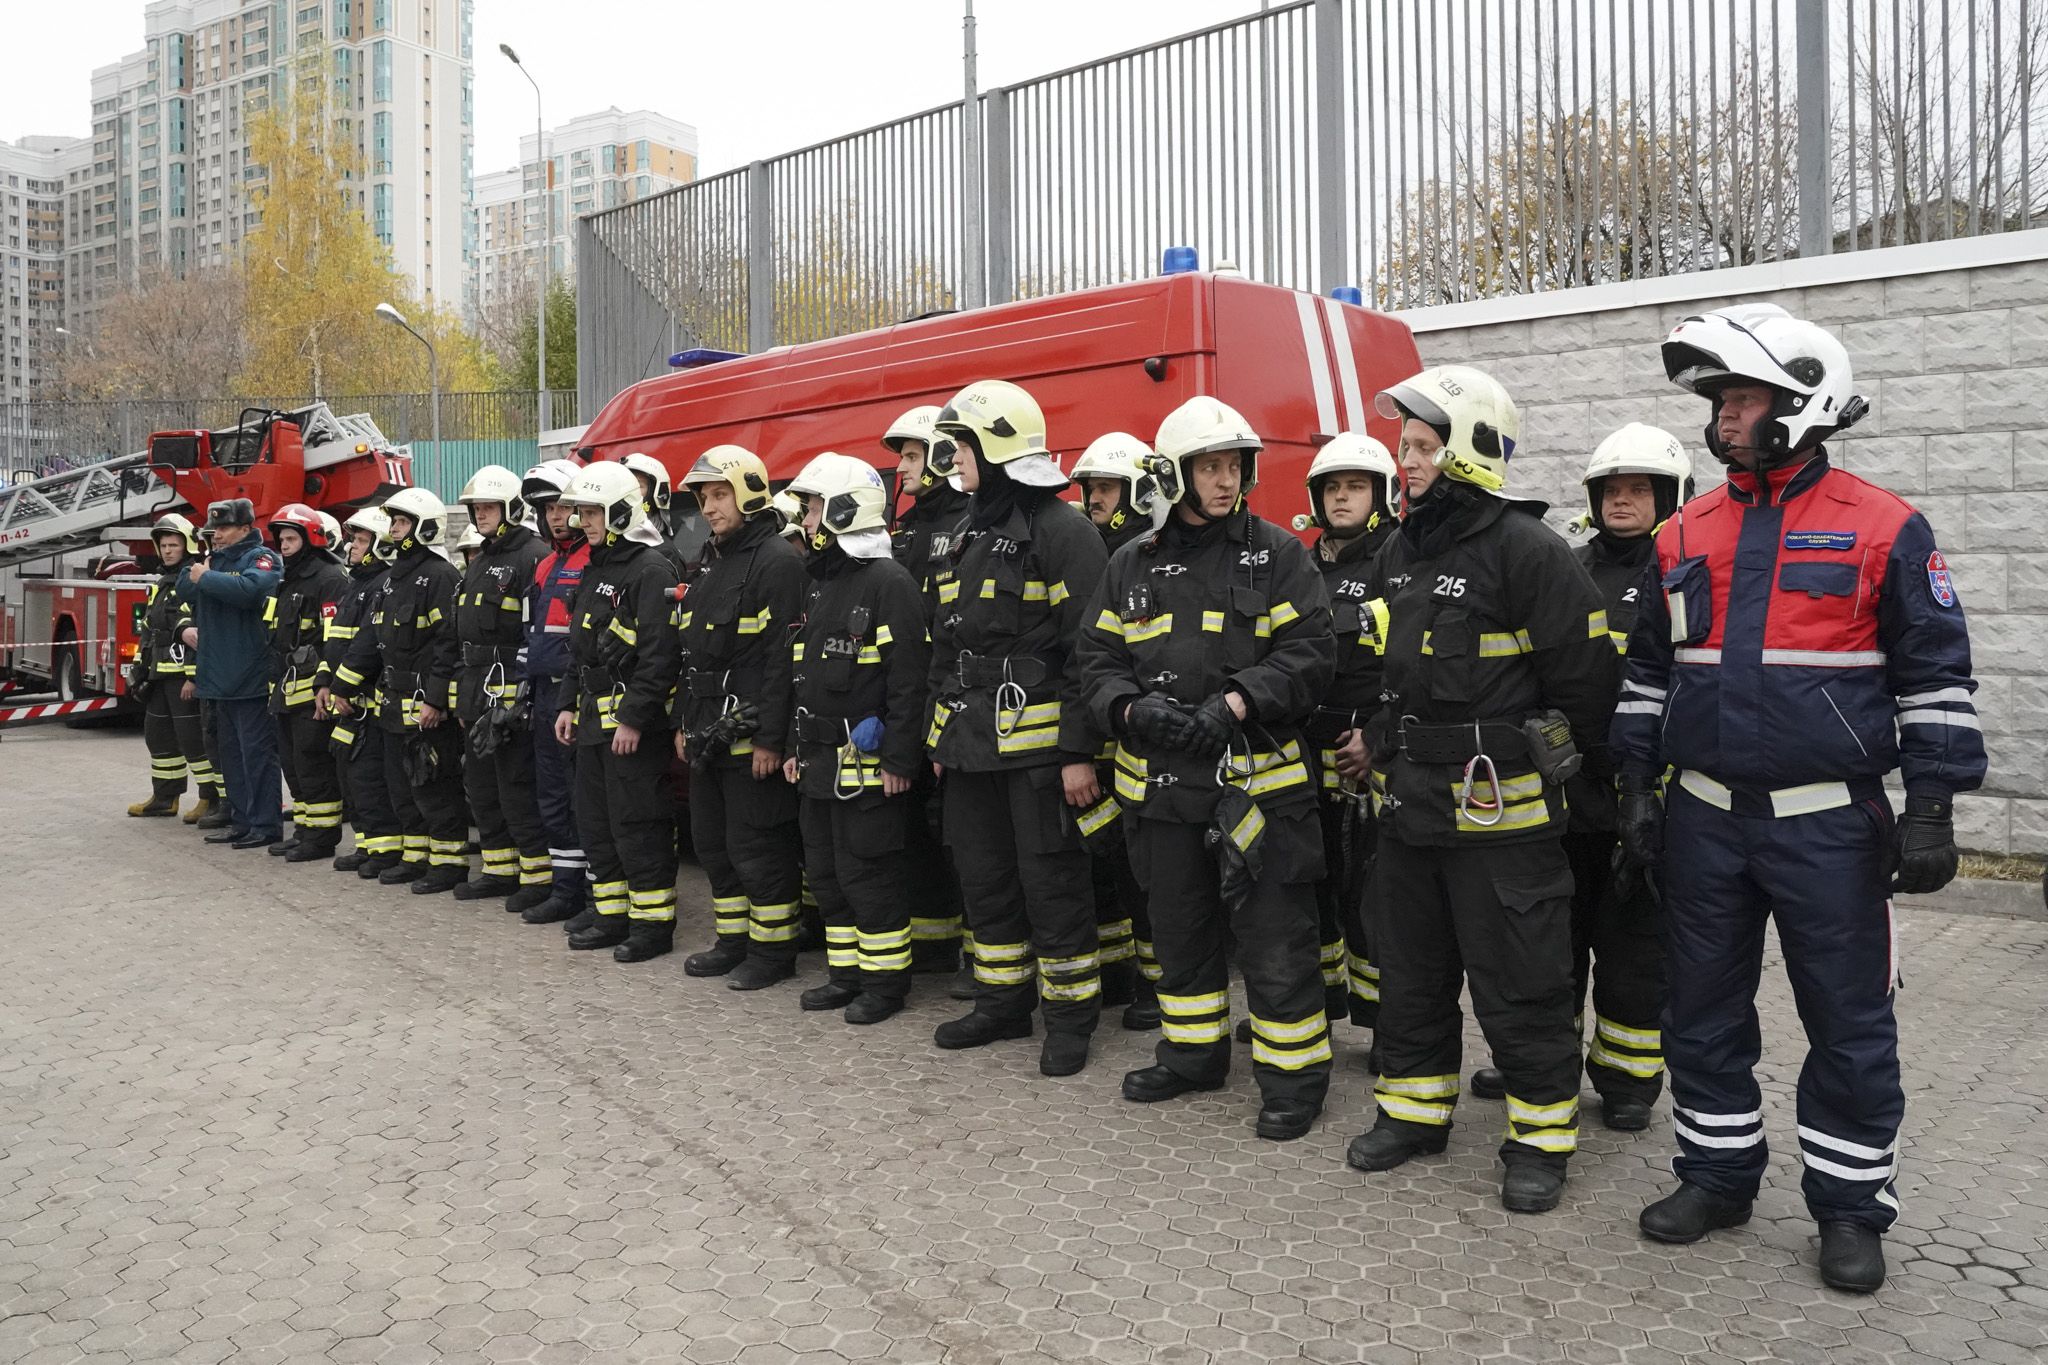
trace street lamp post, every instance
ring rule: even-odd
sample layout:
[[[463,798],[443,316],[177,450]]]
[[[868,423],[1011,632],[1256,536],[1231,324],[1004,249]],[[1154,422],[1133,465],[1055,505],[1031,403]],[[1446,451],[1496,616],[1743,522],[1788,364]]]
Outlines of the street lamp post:
[[[373,310],[376,317],[406,330],[426,348],[429,357],[430,373],[431,432],[437,466],[441,457],[441,409],[436,348],[429,339],[413,327],[397,309],[388,303],[381,303]]]
[[[536,154],[540,164],[539,185],[543,208],[543,238],[540,254],[540,284],[537,326],[537,382],[538,428],[542,433],[550,428],[549,397],[547,377],[547,319],[553,228],[552,216],[551,163],[546,154],[541,95],[538,85],[510,44],[500,43],[499,49],[532,85],[536,98]]]

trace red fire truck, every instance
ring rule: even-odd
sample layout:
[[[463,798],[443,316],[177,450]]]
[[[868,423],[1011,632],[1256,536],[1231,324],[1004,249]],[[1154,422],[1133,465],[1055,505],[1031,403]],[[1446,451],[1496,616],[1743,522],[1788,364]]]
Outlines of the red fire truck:
[[[125,702],[127,665],[134,660],[151,577],[142,571],[153,559],[149,527],[166,512],[181,511],[199,522],[210,501],[250,497],[261,520],[286,502],[301,501],[340,515],[410,484],[410,454],[390,444],[367,415],[340,416],[320,402],[289,413],[249,409],[235,426],[217,431],[170,431],[154,434],[144,451],[0,490],[0,698],[8,692],[54,692],[63,709],[13,717],[0,708],[0,720],[65,716],[117,708]]]
[[[1411,334],[1398,320],[1337,299],[1321,298],[1223,273],[1184,271],[1152,279],[910,321],[868,332],[741,357],[687,351],[672,360],[683,372],[642,381],[612,398],[578,442],[585,459],[617,458],[637,449],[658,457],[679,478],[706,447],[729,441],[759,453],[778,483],[793,477],[809,458],[828,449],[869,459],[893,479],[894,468],[878,441],[892,420],[912,405],[944,403],[974,379],[1002,378],[1024,385],[1045,409],[1051,446],[1067,466],[1096,436],[1119,429],[1149,441],[1165,415],[1192,395],[1212,394],[1240,410],[1266,442],[1254,508],[1281,525],[1307,506],[1304,475],[1317,448],[1340,431],[1369,431],[1393,445],[1397,428],[1372,412],[1375,393],[1422,368]]]

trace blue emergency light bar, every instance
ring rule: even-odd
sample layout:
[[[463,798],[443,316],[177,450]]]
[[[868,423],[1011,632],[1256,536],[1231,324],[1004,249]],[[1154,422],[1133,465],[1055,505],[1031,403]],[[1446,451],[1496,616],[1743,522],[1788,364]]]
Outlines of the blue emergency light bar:
[[[729,351],[712,348],[694,348],[672,354],[668,359],[668,366],[677,369],[692,369],[742,357],[747,353]]]
[[[1166,275],[1194,272],[1200,269],[1198,250],[1191,246],[1170,246],[1165,248],[1162,254],[1161,274]]]
[[[1356,286],[1339,286],[1331,290],[1330,297],[1336,301],[1354,306],[1363,306],[1363,299],[1362,290]]]

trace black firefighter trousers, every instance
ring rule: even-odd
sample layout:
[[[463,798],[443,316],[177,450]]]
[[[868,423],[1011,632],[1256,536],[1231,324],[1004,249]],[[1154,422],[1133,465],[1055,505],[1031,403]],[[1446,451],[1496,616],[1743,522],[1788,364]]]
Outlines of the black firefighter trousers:
[[[1161,974],[1157,987],[1163,1025],[1155,1059],[1175,1073],[1199,1084],[1217,1084],[1228,1074],[1231,1056],[1228,979],[1232,943],[1246,991],[1253,1037],[1253,1072],[1264,1098],[1320,1106],[1327,1092],[1332,1056],[1320,959],[1315,882],[1323,869],[1316,812],[1307,808],[1266,812],[1260,872],[1238,906],[1225,907],[1218,859],[1209,842],[1210,825],[1130,816],[1125,821],[1131,859],[1149,902],[1154,946]]]
[[[573,806],[599,916],[627,916],[637,921],[673,925],[676,915],[676,856],[673,807],[667,776],[674,746],[672,730],[643,730],[636,750],[627,756],[613,753],[610,733],[598,741],[577,744]]]
[[[924,818],[906,794],[892,797],[866,792],[852,801],[803,796],[800,814],[805,872],[824,921],[830,980],[899,1002],[908,995],[913,948],[908,843],[910,821]],[[930,878],[934,870],[927,864],[921,874]]]
[[[332,741],[343,765],[347,816],[355,834],[355,851],[380,859],[398,860],[404,848],[397,810],[389,790],[385,767],[385,749],[390,738],[374,718],[358,711],[333,726]]]
[[[151,759],[153,800],[175,802],[186,790],[188,773],[202,800],[224,800],[223,786],[207,754],[198,699],[184,700],[180,695],[182,680],[175,675],[152,679],[144,709],[144,740]]]
[[[1594,1011],[1592,1043],[1587,1053],[1586,1074],[1603,1100],[1633,1099],[1652,1104],[1659,1096],[1663,1083],[1662,1020],[1668,994],[1661,901],[1651,893],[1648,880],[1632,870],[1618,874],[1615,866],[1616,836],[1607,832],[1575,831],[1564,836],[1575,884],[1572,926],[1575,998],[1581,1038],[1589,987]]]
[[[1383,1066],[1375,1088],[1379,1126],[1409,1127],[1425,1133],[1448,1129],[1460,1089],[1462,1019],[1460,989],[1467,985],[1494,1063],[1505,1074],[1508,1136],[1499,1151],[1504,1161],[1537,1163],[1561,1171],[1577,1143],[1580,1057],[1574,1030],[1571,919],[1573,880],[1560,838],[1514,843],[1415,846],[1381,830],[1372,884],[1382,991],[1377,1035]]]
[[[461,742],[459,729],[451,716],[432,729],[384,730],[383,774],[402,837],[404,862],[439,866],[467,867],[465,849],[469,828],[468,814],[463,798],[460,765]],[[430,765],[425,781],[414,781],[422,763]]]
[[[711,887],[716,934],[723,943],[747,946],[749,955],[769,961],[794,962],[799,950],[803,878],[797,790],[785,780],[780,770],[758,781],[751,773],[751,756],[739,756],[736,761],[693,767],[690,778],[689,814],[692,844]]]
[[[1097,930],[1090,858],[1066,803],[1058,764],[982,772],[948,769],[941,784],[944,834],[957,870],[974,945],[974,973],[981,990],[975,1010],[1006,1020],[1027,1017],[1039,999],[1047,1031],[1091,1036],[1099,1020],[1101,1001]]]
[[[343,791],[338,761],[330,746],[332,722],[315,719],[312,705],[308,704],[277,713],[278,744],[284,778],[292,796],[292,821],[299,842],[332,852],[339,844],[343,814]]]
[[[469,808],[477,830],[484,876],[518,881],[521,887],[548,886],[553,878],[547,833],[540,816],[535,775],[535,739],[530,723],[509,729],[495,724],[496,710],[487,708],[481,715],[465,722],[463,780]],[[489,753],[478,752],[478,743],[492,727],[498,730]]]

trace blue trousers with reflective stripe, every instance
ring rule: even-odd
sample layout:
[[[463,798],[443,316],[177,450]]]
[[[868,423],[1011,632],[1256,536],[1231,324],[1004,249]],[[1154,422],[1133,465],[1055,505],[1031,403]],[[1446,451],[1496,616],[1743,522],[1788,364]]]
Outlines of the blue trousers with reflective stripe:
[[[227,788],[232,828],[275,837],[282,834],[282,774],[279,760],[276,726],[263,698],[214,701],[212,707],[218,723],[221,772]]]
[[[1816,1221],[1854,1221],[1882,1231],[1897,1218],[1896,1176],[1899,1128],[1904,1111],[1893,1004],[1896,953],[1886,869],[1895,834],[1891,810],[1882,798],[1808,815],[1777,818],[1734,814],[1704,802],[1673,783],[1668,789],[1665,863],[1660,871],[1667,917],[1670,993],[1663,1038],[1681,1155],[1673,1165],[1681,1179],[1717,1193],[1745,1199],[1757,1191],[1768,1163],[1760,1092],[1753,1071],[1762,1051],[1756,1001],[1768,922],[1774,920],[1809,1049],[1798,1080],[1797,1126],[1806,1169],[1802,1189]]]

